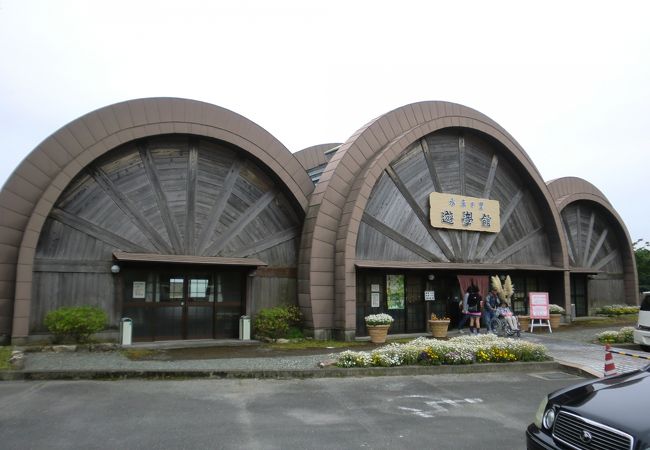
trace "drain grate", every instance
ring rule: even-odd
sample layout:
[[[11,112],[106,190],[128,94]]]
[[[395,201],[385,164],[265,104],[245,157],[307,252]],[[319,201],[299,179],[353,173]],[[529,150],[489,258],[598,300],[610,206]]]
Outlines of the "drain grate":
[[[538,378],[551,381],[554,380],[579,380],[584,378],[577,375],[559,371],[552,371],[554,372],[533,373],[528,375]]]

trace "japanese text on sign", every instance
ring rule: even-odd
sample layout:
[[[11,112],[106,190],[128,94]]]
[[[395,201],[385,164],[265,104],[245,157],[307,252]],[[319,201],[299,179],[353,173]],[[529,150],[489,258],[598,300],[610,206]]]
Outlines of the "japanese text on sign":
[[[548,292],[529,292],[529,307],[531,321],[533,319],[549,319],[549,296]]]
[[[432,226],[436,228],[445,228],[461,230],[492,232],[496,233],[500,231],[500,217],[499,202],[495,200],[483,199],[452,194],[434,192],[430,194],[430,221]]]

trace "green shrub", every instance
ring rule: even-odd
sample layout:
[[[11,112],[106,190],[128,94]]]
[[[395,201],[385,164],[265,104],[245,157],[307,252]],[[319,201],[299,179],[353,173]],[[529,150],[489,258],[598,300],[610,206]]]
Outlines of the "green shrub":
[[[628,314],[637,314],[639,311],[639,306],[625,305],[616,304],[612,305],[607,305],[597,309],[594,313],[598,315],[616,316]]]
[[[91,335],[104,329],[108,320],[107,314],[99,308],[90,306],[81,306],[77,307],[63,307],[48,313],[45,318],[44,322],[49,331],[54,335],[55,342],[61,342],[66,338],[72,338],[75,342],[80,343],[88,342]]]
[[[287,333],[286,337],[289,339],[303,339],[304,335],[301,329],[297,327],[293,326],[295,327],[290,327]]]
[[[294,328],[299,331],[302,320],[302,314],[297,306],[289,305],[284,305],[272,308],[262,309],[255,318],[253,324],[256,336],[262,338],[269,338],[273,339],[284,338],[289,336],[290,329]],[[295,335],[297,331],[293,330],[291,335]]]

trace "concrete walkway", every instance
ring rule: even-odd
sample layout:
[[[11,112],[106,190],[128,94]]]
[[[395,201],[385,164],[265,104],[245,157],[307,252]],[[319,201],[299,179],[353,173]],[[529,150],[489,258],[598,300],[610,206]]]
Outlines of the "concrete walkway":
[[[616,329],[611,327],[602,328],[579,328],[563,330],[562,328],[551,334],[542,330],[536,330],[534,334],[524,333],[523,338],[531,342],[542,344],[547,348],[550,355],[557,361],[565,365],[578,368],[595,376],[600,377],[604,376],[605,353],[604,345],[591,343],[595,336],[602,331]],[[614,343],[612,350],[625,352],[637,356],[634,357],[613,353],[613,358],[618,374],[642,368],[650,363],[650,353],[626,348],[626,345],[621,345],[619,349]]]
[[[324,348],[322,354],[304,356],[244,357],[223,357],[211,359],[187,360],[154,360],[132,361],[118,351],[104,352],[32,352],[26,353],[24,370],[1,374],[4,379],[60,378],[191,377],[290,378],[300,378],[330,376],[400,375],[409,374],[507,370],[526,370],[526,363],[502,364],[476,364],[468,366],[444,366],[354,369],[320,368],[320,362],[334,359],[335,355]],[[541,328],[533,333],[522,333],[522,339],[544,345],[555,361],[555,367],[559,365],[579,370],[597,377],[603,376],[605,356],[604,346],[591,343],[597,333],[609,328],[567,327],[550,334]],[[619,373],[641,368],[648,364],[649,360],[614,354],[614,362]],[[625,352],[647,358],[649,353],[625,349]],[[458,334],[456,330],[450,332],[450,338]]]

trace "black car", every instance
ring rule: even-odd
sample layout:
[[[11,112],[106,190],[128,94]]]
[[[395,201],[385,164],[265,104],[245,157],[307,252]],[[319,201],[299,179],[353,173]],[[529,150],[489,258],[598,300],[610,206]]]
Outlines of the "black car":
[[[650,364],[643,369],[577,384],[554,392],[542,401],[535,416],[535,422],[529,425],[526,432],[528,449],[603,449],[650,450]]]

